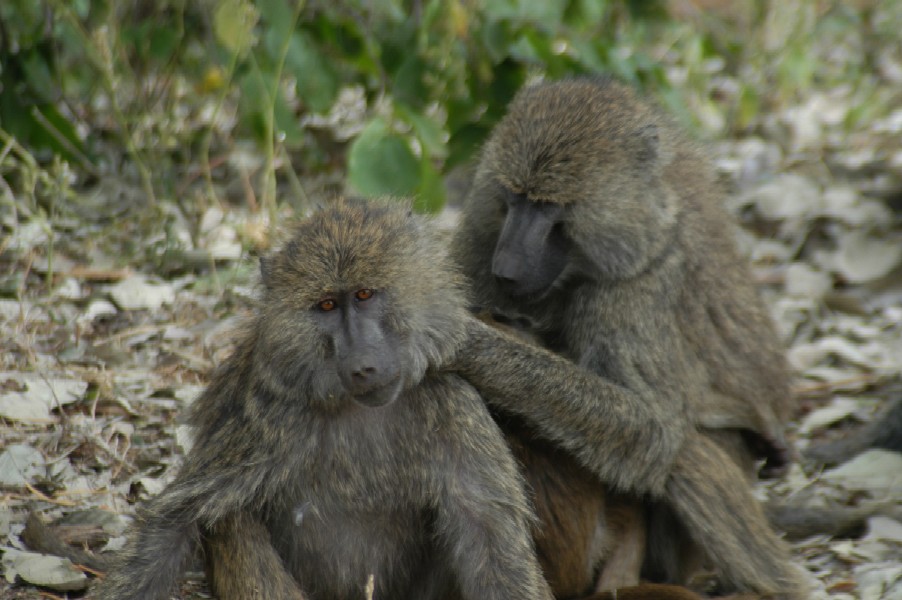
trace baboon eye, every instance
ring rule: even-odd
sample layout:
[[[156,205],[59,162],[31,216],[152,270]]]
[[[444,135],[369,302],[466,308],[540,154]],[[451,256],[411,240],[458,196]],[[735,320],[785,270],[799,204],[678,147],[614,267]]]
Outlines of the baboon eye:
[[[365,301],[370,299],[375,294],[375,290],[368,288],[364,288],[359,290],[355,294],[355,298],[358,300]]]
[[[322,311],[326,312],[334,310],[337,306],[336,300],[329,298],[326,299],[322,300],[317,304],[317,308]]]

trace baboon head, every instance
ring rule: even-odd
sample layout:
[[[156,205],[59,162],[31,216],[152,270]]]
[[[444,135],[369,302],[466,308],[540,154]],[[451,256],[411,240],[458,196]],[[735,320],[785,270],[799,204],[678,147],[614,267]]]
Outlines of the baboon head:
[[[263,292],[257,344],[269,364],[259,366],[269,374],[268,382],[302,393],[323,408],[339,409],[350,400],[371,407],[391,403],[403,390],[419,382],[428,367],[444,362],[461,342],[465,304],[458,275],[451,269],[441,244],[424,219],[411,214],[409,204],[399,201],[342,200],[297,225],[281,250],[261,261]]]
[[[636,276],[667,248],[677,218],[675,197],[661,177],[670,159],[666,135],[659,138],[660,119],[629,88],[605,79],[575,79],[524,88],[517,96],[487,142],[464,217],[464,227],[478,230],[483,241],[494,248],[490,271],[501,291],[522,301],[537,300],[574,275],[599,280],[614,280]]]

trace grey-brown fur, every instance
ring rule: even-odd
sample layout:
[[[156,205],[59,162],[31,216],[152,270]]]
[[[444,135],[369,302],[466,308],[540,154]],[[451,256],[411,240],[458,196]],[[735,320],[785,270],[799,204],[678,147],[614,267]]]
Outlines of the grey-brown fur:
[[[401,204],[343,201],[299,224],[285,247],[264,263],[265,287],[259,310],[240,336],[236,351],[216,373],[190,413],[197,439],[176,480],[144,508],[121,562],[99,589],[100,599],[165,598],[175,583],[187,555],[201,539],[205,543],[213,591],[221,598],[296,598],[337,600],[363,598],[369,574],[374,576],[375,598],[492,599],[551,598],[540,572],[528,531],[533,518],[512,456],[478,393],[456,374],[441,370],[464,342],[467,314],[459,280],[431,228]],[[381,324],[399,347],[404,385],[396,401],[378,408],[360,406],[342,388],[334,349],[312,315],[322,295],[360,287],[373,288],[389,302]]]
[[[486,144],[452,249],[470,279],[478,303],[507,316],[531,321],[550,352],[530,347],[479,324],[471,326],[471,338],[460,358],[460,369],[496,409],[525,418],[540,434],[567,451],[612,489],[650,499],[648,575],[681,582],[697,564],[681,545],[690,537],[720,574],[726,588],[804,598],[804,587],[783,543],[772,532],[749,487],[754,458],[765,458],[765,470],[779,471],[789,458],[782,428],[793,407],[783,355],[770,320],[733,245],[731,228],[713,173],[703,155],[629,88],[605,79],[577,79],[528,87],[520,92]],[[505,294],[493,274],[493,253],[504,218],[504,195],[518,194],[532,202],[564,205],[563,231],[571,243],[566,267],[548,294],[524,300]]]

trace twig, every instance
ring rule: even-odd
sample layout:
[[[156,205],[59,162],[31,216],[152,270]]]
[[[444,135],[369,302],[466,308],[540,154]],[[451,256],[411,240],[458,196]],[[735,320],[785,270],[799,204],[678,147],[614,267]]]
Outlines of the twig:
[[[77,506],[77,502],[56,499],[49,497],[34,487],[29,483],[25,481],[25,487],[33,496],[42,501],[66,507],[73,507]]]

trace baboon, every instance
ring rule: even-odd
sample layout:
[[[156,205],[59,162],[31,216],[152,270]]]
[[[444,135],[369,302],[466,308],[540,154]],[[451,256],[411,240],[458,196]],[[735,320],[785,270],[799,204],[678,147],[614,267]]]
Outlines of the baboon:
[[[465,350],[458,354],[457,368],[483,394],[495,413],[514,415],[540,436],[571,456],[610,490],[631,495],[647,504],[649,541],[643,575],[654,581],[684,582],[704,558],[717,570],[724,588],[790,597],[804,597],[803,575],[792,563],[787,549],[771,530],[749,487],[759,459],[764,476],[782,471],[791,456],[782,428],[793,408],[785,362],[771,322],[736,251],[714,175],[703,155],[672,125],[628,87],[606,78],[587,78],[535,85],[520,91],[486,143],[452,245],[452,253],[469,278],[477,304],[505,317],[526,321],[547,349],[533,347],[473,320]],[[526,473],[534,488],[543,475]]]
[[[841,463],[867,449],[876,448],[891,450],[902,452],[902,400],[895,400],[890,402],[872,421],[858,430],[838,440],[813,445],[804,452],[805,457],[819,465],[833,465]]]
[[[143,510],[119,565],[99,587],[100,599],[159,598],[168,595],[189,552],[199,542],[205,546],[211,588],[222,599],[262,598],[328,600],[362,598],[369,581],[376,598],[550,599],[551,595],[537,562],[529,532],[533,517],[515,461],[480,395],[457,374],[443,369],[464,344],[468,314],[461,283],[436,235],[403,204],[342,200],[298,224],[282,249],[261,262],[262,299],[234,351],[190,410],[197,437],[176,479]]]

